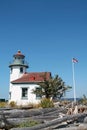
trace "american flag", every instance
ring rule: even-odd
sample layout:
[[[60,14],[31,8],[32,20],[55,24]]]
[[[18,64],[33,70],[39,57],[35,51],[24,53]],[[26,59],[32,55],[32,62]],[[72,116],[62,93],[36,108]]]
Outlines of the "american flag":
[[[74,59],[73,57],[72,62],[77,63],[78,61],[75,57]]]

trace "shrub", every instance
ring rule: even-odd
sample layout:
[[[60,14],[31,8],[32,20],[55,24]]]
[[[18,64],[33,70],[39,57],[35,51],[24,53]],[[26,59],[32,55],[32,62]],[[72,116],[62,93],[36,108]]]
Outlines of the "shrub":
[[[12,101],[9,103],[10,107],[16,107],[16,102],[14,101]]]
[[[84,94],[83,96],[79,101],[79,103],[84,104],[82,105],[87,105],[87,98]]]
[[[0,102],[0,107],[6,107],[7,103],[8,102]]]
[[[49,99],[45,98],[41,100],[40,104],[42,108],[45,108],[54,107],[53,101]]]

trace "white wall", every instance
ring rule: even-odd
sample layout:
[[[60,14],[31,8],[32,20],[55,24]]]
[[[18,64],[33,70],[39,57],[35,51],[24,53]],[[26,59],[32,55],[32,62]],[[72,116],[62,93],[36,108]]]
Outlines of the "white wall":
[[[24,66],[23,69],[23,73],[20,73],[20,66],[14,66],[11,73],[11,70],[10,73],[10,81],[16,80],[16,79],[20,78],[23,74],[24,73],[26,72],[26,68]]]
[[[38,85],[32,84],[20,84],[22,85],[16,84],[18,85],[13,85],[10,87],[11,95],[11,100],[10,98],[9,102],[14,101],[18,104],[16,105],[22,105],[35,104],[39,103],[41,101],[38,99],[36,99],[36,95],[32,93],[32,90],[36,88],[36,87],[40,87]],[[23,87],[28,88],[28,99],[22,99],[22,95],[21,97],[22,92],[22,88],[25,88]]]

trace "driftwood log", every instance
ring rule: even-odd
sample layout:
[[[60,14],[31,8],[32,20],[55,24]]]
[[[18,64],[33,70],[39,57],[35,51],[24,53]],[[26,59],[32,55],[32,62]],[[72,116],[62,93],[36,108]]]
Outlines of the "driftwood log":
[[[57,118],[46,123],[35,126],[31,127],[23,128],[14,128],[10,130],[43,130],[45,128],[52,126],[53,128],[53,126],[66,121],[70,120],[74,120],[75,121],[79,119],[77,118],[82,118],[86,116],[87,116],[87,113],[82,113],[80,114],[81,113],[74,115],[68,115],[62,118]]]
[[[57,118],[53,120],[46,122],[46,123],[35,126],[26,128],[20,128],[20,130],[25,130],[23,129],[28,130],[38,130],[48,127],[52,126],[53,128],[53,126],[63,122],[72,120],[76,121],[80,118],[83,118],[87,116],[87,113],[82,113],[80,114],[81,113],[74,115],[66,115],[65,117],[61,118]],[[12,128],[12,125],[15,123],[10,121],[12,120],[7,119],[7,123],[11,125]],[[17,130],[17,128],[13,128],[15,129],[11,129],[13,130]]]
[[[25,110],[20,110],[16,109],[10,110],[11,109],[7,110],[5,109],[0,110],[0,128],[2,128],[6,130],[10,129],[13,130],[45,130],[47,128],[55,128],[60,124],[64,122],[67,122],[67,124],[70,122],[72,122],[84,119],[84,117],[86,117],[87,116],[87,112],[75,114],[73,115],[68,115],[66,114],[67,110],[66,112],[67,109],[61,108],[47,108],[45,109],[41,109]],[[26,121],[30,121],[28,120],[36,120],[40,122],[42,124],[40,124],[36,126],[24,128],[13,128],[22,122]],[[62,115],[60,118],[60,114]]]
[[[75,126],[67,128],[55,129],[53,130],[87,130],[87,124],[82,124],[79,126]],[[44,130],[46,130],[45,128]]]
[[[40,109],[26,110],[15,109],[11,110],[3,110],[5,111],[1,110],[0,113],[1,116],[3,112],[3,114],[4,114],[6,118],[16,118],[20,117],[21,118],[30,117],[43,115],[46,116],[50,116],[54,115],[52,116],[57,115],[55,116],[59,115],[60,112],[65,113],[67,112],[67,110],[63,108],[46,108],[44,109]]]
[[[4,108],[3,110],[1,107],[0,112],[0,128],[7,129],[8,129],[12,128],[16,126],[22,122],[31,120],[36,120],[42,123],[43,122],[45,121],[43,120],[49,120],[49,119],[51,120],[56,118],[59,117],[52,114],[53,112],[56,113],[54,112],[58,113],[62,111],[64,111],[64,109],[56,108],[52,108],[38,109],[27,110],[15,109],[8,109]],[[46,116],[47,113],[49,116]]]

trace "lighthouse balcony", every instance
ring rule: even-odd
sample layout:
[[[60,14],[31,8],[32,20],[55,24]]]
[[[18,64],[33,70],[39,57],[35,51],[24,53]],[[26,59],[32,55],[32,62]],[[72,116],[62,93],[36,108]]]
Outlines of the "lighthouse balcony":
[[[10,62],[9,63],[9,67],[14,66],[24,66],[28,68],[28,63],[27,62],[22,60],[23,61],[19,60],[21,61],[17,60],[15,60]]]

